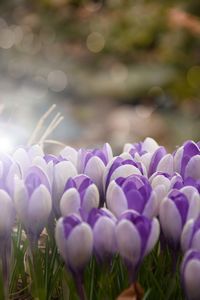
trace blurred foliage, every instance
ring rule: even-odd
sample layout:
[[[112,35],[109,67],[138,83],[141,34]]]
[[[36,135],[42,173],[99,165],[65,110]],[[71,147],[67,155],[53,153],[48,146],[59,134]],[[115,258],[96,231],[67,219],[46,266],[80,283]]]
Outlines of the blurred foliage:
[[[119,93],[120,97],[144,96],[152,86],[158,86],[165,89],[168,95],[172,95],[175,101],[199,98],[200,73],[200,2],[196,0],[162,1],[154,0],[104,0],[100,1],[82,0],[25,0],[17,1],[5,0],[0,2],[6,14],[16,23],[28,23],[36,34],[43,27],[54,30],[56,34],[56,43],[61,46],[67,59],[74,59],[79,66],[79,70],[85,70],[85,73],[77,77],[78,81],[82,77],[84,88],[88,90],[93,73],[98,69],[97,83],[92,85],[92,95],[110,95],[115,97]],[[110,81],[111,90],[107,91],[106,78],[105,83],[100,79],[109,71],[117,73],[125,71],[128,75],[120,81],[127,82],[121,90],[113,93],[112,77]],[[145,67],[149,75],[144,77]],[[144,71],[138,76],[138,69]],[[14,13],[10,16],[11,8]],[[114,87],[118,85],[118,80]]]

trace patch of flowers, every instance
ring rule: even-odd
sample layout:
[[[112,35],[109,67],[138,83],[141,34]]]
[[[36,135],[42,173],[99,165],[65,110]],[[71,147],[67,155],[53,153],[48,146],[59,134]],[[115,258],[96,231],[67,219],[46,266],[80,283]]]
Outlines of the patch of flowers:
[[[200,143],[187,141],[172,153],[168,153],[166,149],[158,144],[151,138],[146,138],[143,142],[125,145],[122,154],[114,157],[110,144],[106,144],[100,149],[75,149],[68,146],[61,150],[59,155],[46,154],[38,144],[27,148],[17,148],[12,155],[0,153],[0,209],[1,299],[21,299],[26,295],[41,299],[115,299],[131,284],[140,284],[144,290],[143,294],[145,299],[183,299],[183,293],[190,300],[200,300]]]

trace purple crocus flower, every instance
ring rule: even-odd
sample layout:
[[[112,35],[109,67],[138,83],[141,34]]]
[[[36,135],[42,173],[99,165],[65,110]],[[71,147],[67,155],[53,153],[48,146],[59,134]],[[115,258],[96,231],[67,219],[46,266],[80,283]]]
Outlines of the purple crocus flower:
[[[5,190],[1,189],[0,190],[0,240],[1,242],[0,243],[2,243],[2,239],[7,239],[8,237],[11,233],[12,226],[14,225],[15,219],[15,210],[14,203],[12,199],[8,193]]]
[[[24,179],[15,178],[14,199],[16,210],[20,219],[24,226],[26,232],[30,239],[37,241],[40,234],[44,228],[48,220],[52,207],[51,193],[50,184],[48,178],[44,172],[40,168],[35,166],[30,168],[26,175]]]
[[[92,230],[88,224],[84,222],[76,215],[72,214],[72,215],[59,219],[56,225],[55,237],[58,249],[66,264],[70,269],[74,273],[81,272],[89,260],[92,254],[93,246],[93,237]]]
[[[21,177],[21,174],[20,169],[18,165],[12,158],[12,157],[5,153],[0,153],[0,188],[4,190],[12,196],[13,191],[14,179],[15,176]]]
[[[186,222],[190,219],[195,219],[199,216],[200,206],[200,201],[198,192],[195,188],[190,186],[186,186],[179,190],[175,189],[171,190],[168,194],[163,200],[160,205],[160,210],[159,214],[161,227],[166,238],[170,245],[175,248],[179,247],[180,238],[183,228]]]
[[[135,161],[130,157],[127,158],[127,157],[118,156],[118,157],[113,158],[107,166],[104,173],[103,182],[105,191],[107,190],[108,186],[111,181],[116,179],[120,177],[127,177],[134,174],[141,175],[143,175],[144,170],[142,164]]]
[[[160,228],[158,220],[155,218],[151,220],[135,212],[130,210],[131,211],[127,211],[121,215],[116,226],[116,234],[117,246],[120,254],[124,259],[133,272],[131,273],[135,273],[139,265],[144,257],[152,250],[156,243],[159,237]]]
[[[174,170],[181,174],[184,179],[188,178],[192,178],[196,180],[200,180],[200,148],[199,144],[192,141],[186,141],[182,146],[178,148],[174,155]]]
[[[23,177],[24,177],[27,171],[31,166],[35,165],[34,162],[34,161],[37,157],[41,157],[41,159],[44,155],[44,153],[42,149],[39,145],[33,145],[29,147],[28,148],[20,147],[16,149],[12,156],[14,161],[19,165],[22,176]]]
[[[173,174],[173,158],[171,154],[167,154],[166,150],[163,146],[159,146],[156,142],[156,141],[151,138],[147,138],[142,142],[131,145],[132,144],[126,144],[124,148],[124,152],[129,152],[134,159],[139,162],[143,163],[146,169],[147,173],[149,177],[156,171],[165,172],[169,174]]]
[[[102,197],[103,193],[103,185],[102,180],[104,171],[107,165],[112,158],[113,157],[112,150],[109,144],[105,143],[102,149],[93,149],[89,150],[81,149],[78,152],[78,169],[79,173],[83,173],[90,177],[92,179],[99,189],[100,194]]]
[[[181,278],[183,285],[184,290],[188,300],[199,300],[200,298],[200,291],[199,287],[200,279],[200,252],[196,250],[192,249],[188,251],[187,251],[183,259],[181,266]]]
[[[176,173],[172,174],[174,175],[169,175],[168,173],[160,172],[155,172],[149,179],[150,182],[153,189],[156,194],[160,205],[161,201],[165,198],[171,189],[175,188],[179,189],[183,187],[184,187],[183,182],[183,180],[180,174]]]
[[[120,177],[110,183],[107,190],[106,199],[107,204],[109,209],[118,217],[123,212],[128,209],[134,210],[141,214],[145,215],[150,218],[157,215],[158,211],[158,203],[156,195],[151,186],[148,180],[145,176],[139,175],[131,175],[126,178]]]
[[[95,253],[100,260],[102,260],[108,258],[108,259],[112,257],[112,256],[116,251],[116,242],[115,231],[116,219],[112,213],[108,210],[104,208],[99,209],[93,208],[90,213],[87,220],[88,224],[92,227],[93,232],[94,244],[94,249]]]
[[[71,178],[77,175],[77,171],[75,167],[72,163],[72,162],[66,160],[61,157],[57,157],[52,155],[47,155],[46,154],[45,159],[48,164],[48,173],[52,187],[52,194],[53,206],[54,212],[57,217],[61,215],[60,208],[60,201],[64,192],[67,181]]]
[[[61,150],[60,155],[62,158],[72,162],[77,169],[78,159],[78,151],[75,149],[69,146],[66,146],[65,148]]]
[[[181,247],[184,252],[185,252],[191,248],[200,251],[200,216],[198,219],[194,220],[195,219],[190,219],[185,225],[182,232],[181,239]]]
[[[98,207],[99,203],[99,193],[97,187],[89,177],[85,175],[79,175],[77,176],[69,179],[66,184],[64,190],[60,203],[60,209],[62,216],[66,216],[70,214],[75,213],[79,214],[85,219],[92,208]]]

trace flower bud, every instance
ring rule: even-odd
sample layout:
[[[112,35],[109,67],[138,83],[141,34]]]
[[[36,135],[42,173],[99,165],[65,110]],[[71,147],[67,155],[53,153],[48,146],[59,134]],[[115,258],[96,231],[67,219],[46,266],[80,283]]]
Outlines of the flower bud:
[[[92,231],[90,227],[87,223],[81,221],[81,219],[76,215],[73,214],[67,217],[61,218],[57,221],[55,236],[58,249],[66,264],[74,272],[82,271],[85,266],[89,260],[92,254],[93,246],[93,236]]]

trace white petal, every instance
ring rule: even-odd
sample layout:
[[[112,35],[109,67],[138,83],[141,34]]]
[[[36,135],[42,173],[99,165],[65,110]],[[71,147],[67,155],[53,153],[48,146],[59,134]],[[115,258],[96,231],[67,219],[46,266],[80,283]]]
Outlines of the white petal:
[[[153,139],[153,138],[147,137],[144,141],[142,145],[142,149],[145,151],[152,153],[156,151],[159,147],[158,143]]]
[[[131,143],[126,143],[125,145],[124,143],[123,152],[128,152],[129,154],[129,152],[133,146],[132,145]]]
[[[123,212],[128,209],[127,201],[126,196],[125,196],[123,191],[119,185],[117,185],[115,181],[112,181],[109,185],[107,191],[106,197],[106,201],[108,208],[115,216],[119,217],[119,215]]]
[[[178,148],[174,156],[174,171],[180,173],[181,169],[181,162],[183,154],[184,149],[183,146],[179,148]]]
[[[191,218],[195,219],[199,216],[200,208],[200,197],[198,192],[195,187],[190,186],[186,186],[179,190],[183,193],[184,193],[187,198],[189,202],[189,207],[187,216],[187,220],[191,219]]]
[[[152,155],[154,154],[150,153],[146,153],[140,157],[141,162],[142,162],[145,167],[147,174],[148,172],[151,161]]]
[[[37,156],[43,157],[44,155],[43,149],[37,144],[32,146],[31,146],[28,151],[28,154],[31,159],[33,159]]]
[[[78,152],[73,148],[69,146],[66,146],[62,151],[61,149],[60,155],[64,158],[70,161],[74,164],[75,167],[77,167]]]
[[[180,235],[181,235],[182,227],[182,222],[181,217],[178,210],[175,205],[170,199],[166,198],[161,202],[160,206],[160,210],[159,214],[161,226],[165,236],[171,241],[173,241],[176,245],[179,241]]]
[[[15,177],[14,182],[14,202],[16,210],[20,219],[23,223],[27,221],[27,217],[28,203],[29,199],[27,190],[23,181],[17,177]]]
[[[138,262],[141,252],[141,239],[137,230],[133,224],[130,221],[126,220],[122,220],[117,224],[116,229],[116,236],[117,246],[121,256],[128,260],[132,262],[133,266],[134,265]]]
[[[158,240],[160,232],[160,226],[158,221],[155,217],[152,221],[151,230],[148,240],[146,247],[146,248],[144,256],[146,256],[154,247]]]
[[[174,171],[173,162],[173,156],[170,154],[166,154],[159,162],[157,167],[156,170],[161,172],[165,172],[171,175],[172,175]]]
[[[75,213],[79,214],[79,210],[81,205],[80,198],[80,196],[78,192],[75,188],[71,188],[65,192],[62,197],[60,201],[60,209],[62,216],[67,216],[71,213]]]
[[[25,149],[21,148],[19,148],[14,152],[13,157],[13,158],[19,165],[23,176],[25,176],[25,174],[28,169],[31,165],[31,160],[28,155]]]
[[[104,254],[113,254],[116,249],[115,230],[115,222],[111,219],[107,217],[100,217],[95,224],[94,228],[93,229],[94,242],[94,246],[98,254],[99,253],[102,258]]]
[[[77,175],[77,171],[73,164],[71,162],[67,161],[63,161],[55,165],[54,170],[53,192],[54,201],[59,201],[54,204],[59,206],[59,203],[63,193],[65,185],[68,179]]]
[[[142,214],[146,216],[151,219],[152,218],[158,215],[159,211],[158,208],[159,210],[159,202],[158,200],[157,195],[153,190],[150,197],[151,198],[147,201],[147,205],[146,203],[144,210]]]
[[[92,253],[93,245],[93,236],[92,231],[89,225],[83,222],[82,224],[76,226],[71,232],[67,240],[67,254],[68,262],[73,269],[78,269],[83,267],[88,261],[89,260]]]
[[[200,230],[198,230],[194,235],[192,240],[191,249],[195,249],[199,251],[200,251]]]
[[[141,175],[141,174],[140,170],[136,167],[132,165],[128,164],[127,165],[123,165],[119,167],[116,169],[115,170],[112,174],[110,179],[110,183],[113,179],[114,180],[120,177],[128,177],[130,175],[136,174]]]
[[[87,189],[83,198],[82,205],[83,211],[87,212],[87,213],[93,208],[97,208],[99,205],[99,193],[97,188],[95,184],[91,184]]]
[[[51,196],[48,190],[44,185],[40,185],[39,187],[35,189],[31,196],[29,200],[28,210],[26,226],[28,225],[28,228],[33,232],[37,234],[41,233],[41,232],[46,225],[47,222],[52,208],[52,205]]]
[[[199,287],[200,279],[200,261],[199,261],[196,259],[191,259],[187,264],[185,268],[184,277],[184,279],[186,290],[188,294],[192,300],[199,300],[200,298],[200,291]]]
[[[105,166],[101,159],[95,156],[90,159],[89,160],[85,168],[84,173],[85,174],[91,178],[97,186],[99,189],[101,194],[103,191],[103,175],[105,168]]]
[[[191,238],[193,230],[194,221],[195,220],[191,219],[184,225],[183,230],[181,236],[181,248],[183,252],[185,252],[189,249],[190,243]]]
[[[111,147],[109,143],[105,143],[103,149],[106,150],[107,155],[108,159],[109,162],[113,157],[113,152]]]
[[[196,155],[192,157],[189,161],[185,169],[185,177],[188,178],[186,177],[191,177],[198,180],[199,178],[200,180],[200,155]]]
[[[64,232],[63,219],[64,218],[60,218],[57,222],[56,224],[55,235],[56,243],[59,251],[63,258],[66,264],[67,262],[67,243]]]
[[[8,194],[3,190],[0,189],[0,235],[8,233],[10,233],[11,229],[14,224],[15,220],[15,213],[14,204],[12,200]]]

